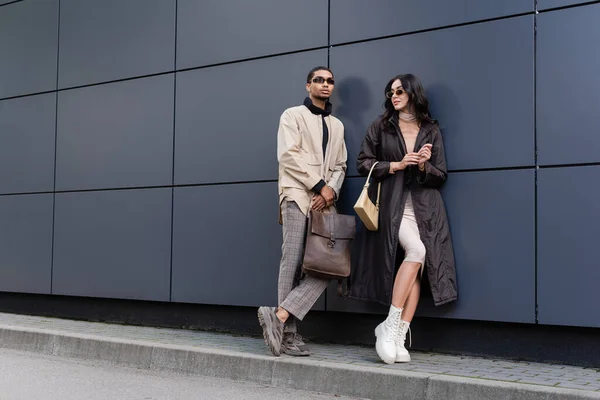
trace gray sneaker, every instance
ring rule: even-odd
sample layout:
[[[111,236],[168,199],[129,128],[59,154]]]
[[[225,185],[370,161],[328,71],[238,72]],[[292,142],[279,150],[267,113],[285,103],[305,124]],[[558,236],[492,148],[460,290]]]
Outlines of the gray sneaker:
[[[284,322],[283,324],[276,315],[276,309],[272,307],[260,307],[258,310],[258,319],[263,331],[263,336],[266,343],[273,355],[280,357],[283,337]]]
[[[292,356],[310,356],[310,350],[306,344],[303,340],[302,336],[297,333],[287,332],[283,336],[283,341],[281,351],[283,353]]]

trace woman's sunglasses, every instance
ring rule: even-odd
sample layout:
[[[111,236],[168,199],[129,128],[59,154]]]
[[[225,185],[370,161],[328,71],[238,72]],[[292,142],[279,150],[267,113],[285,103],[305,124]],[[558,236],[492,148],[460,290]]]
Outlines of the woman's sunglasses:
[[[400,96],[407,92],[402,89],[395,89],[397,90],[392,90],[386,93],[386,97],[389,99],[390,99],[395,95]]]

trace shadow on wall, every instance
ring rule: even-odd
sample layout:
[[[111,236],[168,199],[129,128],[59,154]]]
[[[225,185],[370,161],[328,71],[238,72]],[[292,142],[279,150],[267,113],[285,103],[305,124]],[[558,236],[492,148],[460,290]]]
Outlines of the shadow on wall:
[[[430,110],[431,114],[438,122],[443,135],[445,151],[446,153],[447,165],[451,165],[452,151],[448,151],[450,147],[455,146],[456,135],[452,135],[460,130],[459,122],[461,119],[461,110],[458,98],[452,89],[442,83],[434,83],[426,86],[426,94],[429,101]],[[435,307],[430,290],[423,290],[416,316],[425,316],[448,317],[458,308],[461,299],[459,286],[459,297],[457,301],[440,307]],[[450,228],[452,232],[452,214],[451,210],[447,210]],[[445,186],[453,184],[450,179],[442,188],[442,194],[443,196]],[[429,286],[425,278],[423,282],[423,287],[427,288]],[[460,268],[457,264],[457,280],[460,273]]]
[[[334,96],[334,115],[338,117],[344,124],[345,130],[345,139],[348,152],[348,159],[347,163],[348,167],[347,176],[356,176],[356,161],[360,147],[365,136],[367,127],[371,122],[372,116],[364,115],[371,108],[371,95],[369,87],[366,80],[356,77],[350,77],[342,80],[339,84]]]
[[[458,135],[454,134],[460,131],[459,123],[463,117],[462,112],[458,98],[452,89],[442,83],[435,83],[426,86],[426,94],[429,101],[431,115],[438,121],[443,135],[447,164],[449,167],[453,164],[453,157],[457,153],[451,150],[460,144],[456,142]]]

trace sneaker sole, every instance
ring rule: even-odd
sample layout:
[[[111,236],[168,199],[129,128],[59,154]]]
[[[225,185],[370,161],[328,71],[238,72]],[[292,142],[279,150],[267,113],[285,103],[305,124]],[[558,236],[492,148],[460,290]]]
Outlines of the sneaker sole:
[[[257,314],[258,316],[258,320],[261,327],[263,331],[263,336],[265,343],[270,350],[274,356],[280,356],[280,351],[278,351],[272,343],[272,340],[269,339],[268,329],[267,328],[267,324],[263,315],[262,310],[260,307]]]
[[[395,362],[398,363],[407,363],[411,361],[411,359],[410,354],[406,354],[408,355],[400,356],[397,355]]]
[[[284,349],[282,349],[281,353],[291,356],[298,357],[305,357],[310,356],[311,353],[309,352],[299,352],[287,351]]]

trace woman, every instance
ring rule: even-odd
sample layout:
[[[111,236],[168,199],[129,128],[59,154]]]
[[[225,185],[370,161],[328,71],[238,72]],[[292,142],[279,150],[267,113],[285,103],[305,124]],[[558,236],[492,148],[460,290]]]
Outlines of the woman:
[[[410,356],[404,345],[405,339],[419,300],[422,271],[426,270],[435,305],[440,305],[456,300],[457,292],[453,249],[444,205],[439,189],[448,176],[442,138],[438,124],[429,114],[428,104],[422,84],[416,76],[409,74],[396,76],[385,87],[385,113],[376,119],[369,128],[357,160],[357,167],[360,174],[366,177],[376,161],[372,176],[376,182],[381,182],[381,192],[378,231],[365,231],[357,238],[359,254],[355,259],[352,275],[351,297],[390,305],[389,315],[376,329],[376,349],[379,356],[385,363],[410,362]],[[378,185],[372,184],[369,193],[373,199]],[[402,260],[398,269],[396,260]]]

